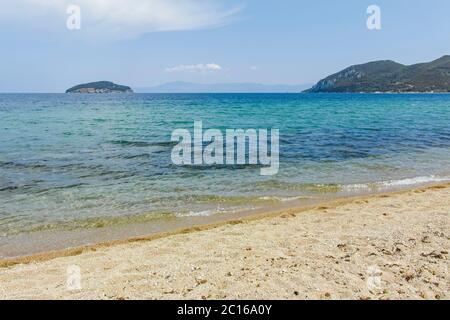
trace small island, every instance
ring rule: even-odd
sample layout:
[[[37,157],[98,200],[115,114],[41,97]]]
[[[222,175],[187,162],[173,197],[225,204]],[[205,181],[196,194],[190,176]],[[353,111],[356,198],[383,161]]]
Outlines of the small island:
[[[97,94],[120,93],[133,93],[133,91],[130,87],[116,84],[112,82],[106,81],[98,81],[100,82],[95,82],[77,85],[67,90],[66,93],[78,93]]]

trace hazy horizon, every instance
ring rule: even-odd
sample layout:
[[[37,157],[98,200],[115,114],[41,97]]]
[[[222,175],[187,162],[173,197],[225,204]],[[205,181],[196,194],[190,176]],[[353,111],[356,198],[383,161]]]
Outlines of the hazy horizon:
[[[141,87],[135,86],[130,86],[134,93],[289,93],[300,92],[309,88],[314,85],[313,83],[305,84],[283,84],[277,83],[273,84],[269,83],[243,82],[223,82],[205,83],[181,81],[171,81],[152,86],[145,86]],[[42,92],[21,91],[13,92],[0,92],[0,94],[6,94],[10,93],[14,94],[27,93],[31,94],[36,93],[50,94],[65,93],[66,89],[62,91]],[[110,81],[107,79],[102,79],[93,81],[87,83],[103,81]],[[183,85],[188,87],[187,89],[183,90],[178,87]],[[72,86],[78,85],[86,83],[77,83]],[[122,83],[115,83],[121,85],[129,85]],[[195,88],[202,89],[196,92]],[[271,92],[270,89],[276,89]],[[231,90],[227,90],[227,88],[231,88]]]

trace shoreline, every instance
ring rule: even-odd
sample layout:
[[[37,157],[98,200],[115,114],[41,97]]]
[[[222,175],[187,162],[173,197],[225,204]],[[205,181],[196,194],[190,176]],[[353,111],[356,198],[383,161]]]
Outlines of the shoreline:
[[[148,242],[166,238],[182,234],[188,234],[215,229],[223,226],[240,224],[267,219],[275,218],[283,215],[290,214],[298,215],[304,212],[315,210],[326,210],[333,209],[357,201],[361,201],[379,198],[384,198],[404,194],[411,192],[450,188],[450,182],[443,183],[433,183],[390,191],[384,192],[372,192],[361,195],[353,195],[337,197],[331,200],[319,200],[315,203],[311,205],[297,206],[288,207],[269,210],[259,209],[250,214],[238,216],[234,218],[224,219],[211,223],[203,223],[181,228],[176,228],[170,231],[156,232],[148,235],[132,237],[122,239],[105,241],[86,245],[82,245],[69,248],[46,251],[34,254],[19,256],[10,258],[0,259],[0,268],[6,268],[21,264],[26,264],[44,262],[58,258],[76,256],[84,253],[126,244]]]
[[[450,279],[448,265],[450,246],[450,183],[395,192],[337,200],[308,208],[289,210],[171,232],[150,237],[144,237],[28,257],[17,260],[4,261],[0,273],[0,299],[97,299],[101,300],[154,299],[288,300],[309,299],[364,300],[407,299],[450,300]],[[79,284],[74,288],[71,281],[73,272],[78,272]]]
[[[0,274],[0,299],[226,299],[237,300],[260,299],[265,300],[296,299],[450,299],[450,279],[448,271],[450,244],[450,183],[395,192],[337,200],[309,208],[295,209],[211,225],[193,228],[146,238],[135,239],[51,253],[3,263]],[[73,289],[69,281],[73,270],[79,270],[80,285]]]

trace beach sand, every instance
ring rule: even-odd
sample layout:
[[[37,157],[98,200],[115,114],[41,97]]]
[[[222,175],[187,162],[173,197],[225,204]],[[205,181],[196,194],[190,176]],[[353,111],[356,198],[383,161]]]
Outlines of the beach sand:
[[[165,236],[131,240],[126,242],[82,248],[21,259],[0,262],[0,299],[416,299],[450,299],[449,255],[450,245],[450,184],[408,191],[343,200],[309,209],[294,209],[280,213],[191,229]],[[67,290],[67,272],[75,264],[81,271],[81,290]]]

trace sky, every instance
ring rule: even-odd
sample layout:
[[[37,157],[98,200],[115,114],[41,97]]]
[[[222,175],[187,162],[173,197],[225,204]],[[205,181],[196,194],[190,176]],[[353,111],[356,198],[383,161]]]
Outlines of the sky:
[[[393,60],[406,64],[430,61],[450,53],[450,1],[446,0],[251,0],[0,0],[0,92],[62,92],[75,84],[103,80],[108,80],[134,87],[146,87],[173,81],[184,81],[204,83],[253,82],[268,84],[310,84],[351,65],[377,60]],[[366,9],[371,5],[377,5],[381,10],[381,30],[369,30],[366,23],[369,16]],[[73,22],[74,11],[67,11],[70,4],[78,6],[81,18],[80,29],[68,29],[67,20]]]

